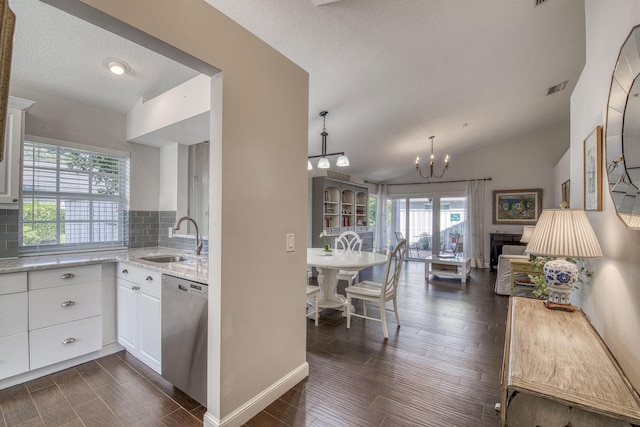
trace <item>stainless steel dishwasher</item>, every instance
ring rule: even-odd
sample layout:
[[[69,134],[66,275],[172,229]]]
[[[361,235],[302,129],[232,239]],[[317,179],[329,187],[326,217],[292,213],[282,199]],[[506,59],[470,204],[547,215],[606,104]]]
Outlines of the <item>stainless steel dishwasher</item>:
[[[206,407],[207,401],[207,358],[208,286],[203,284],[163,274],[162,281],[162,345],[161,368],[162,376],[178,388]]]

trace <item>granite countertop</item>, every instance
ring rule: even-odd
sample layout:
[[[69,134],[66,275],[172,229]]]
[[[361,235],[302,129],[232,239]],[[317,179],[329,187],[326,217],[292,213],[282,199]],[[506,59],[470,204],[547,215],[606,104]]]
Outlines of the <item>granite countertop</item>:
[[[59,267],[107,263],[112,262],[125,262],[151,270],[202,283],[208,284],[208,255],[201,255],[197,256],[185,251],[160,247],[142,248],[106,251],[87,252],[52,255],[34,256],[0,260],[0,274],[15,272],[47,269]],[[186,262],[158,263],[141,259],[143,257],[153,256],[155,255],[185,255],[190,259]]]

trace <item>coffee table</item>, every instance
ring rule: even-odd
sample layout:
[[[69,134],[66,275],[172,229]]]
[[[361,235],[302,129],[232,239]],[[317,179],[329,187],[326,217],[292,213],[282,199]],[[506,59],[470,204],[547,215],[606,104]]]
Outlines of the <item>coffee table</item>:
[[[462,283],[466,283],[466,279],[470,274],[470,257],[466,257],[462,255],[458,255],[453,257],[441,257],[432,255],[425,259],[425,277],[427,278],[431,275],[446,277],[459,278]]]

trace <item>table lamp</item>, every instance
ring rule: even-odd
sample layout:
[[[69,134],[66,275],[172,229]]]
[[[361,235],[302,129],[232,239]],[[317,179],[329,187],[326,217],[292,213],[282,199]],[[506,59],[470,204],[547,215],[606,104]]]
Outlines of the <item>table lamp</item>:
[[[572,209],[547,209],[542,212],[525,251],[536,256],[554,257],[558,259],[547,261],[544,266],[544,275],[549,292],[549,296],[545,304],[548,308],[575,311],[575,307],[570,304],[570,296],[578,277],[579,271],[575,264],[566,260],[565,258],[597,258],[603,256],[599,243],[584,211]]]
[[[523,232],[521,237],[520,242],[524,243],[528,243],[531,239],[535,226],[524,226],[523,228]]]

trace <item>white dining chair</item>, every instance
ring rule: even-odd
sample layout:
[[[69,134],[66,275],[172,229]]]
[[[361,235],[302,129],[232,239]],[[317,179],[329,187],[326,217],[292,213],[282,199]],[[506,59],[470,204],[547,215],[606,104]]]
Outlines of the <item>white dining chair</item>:
[[[347,299],[347,327],[349,330],[351,322],[351,316],[382,322],[383,336],[388,339],[388,331],[386,319],[386,311],[393,311],[399,328],[400,322],[398,312],[396,294],[399,277],[401,272],[406,251],[407,241],[403,239],[398,243],[389,256],[386,266],[383,281],[380,283],[369,281],[363,281],[351,286],[345,288]],[[367,315],[367,302],[372,303],[378,303],[380,314],[380,318],[371,317]],[[352,307],[352,299],[358,299],[363,301],[363,310],[362,314],[356,312]],[[385,306],[388,301],[393,301],[393,310]]]
[[[356,232],[350,231],[345,231],[336,238],[334,247],[337,249],[343,249],[349,251],[354,251],[361,252],[362,240]],[[357,281],[359,277],[359,271],[347,270],[339,270],[337,274],[337,280],[344,280],[348,282],[348,285],[353,285],[354,281]]]
[[[320,288],[321,287],[307,284],[306,286],[307,304],[307,317],[314,316],[315,326],[318,326],[319,313],[319,309],[318,302],[320,294]]]

